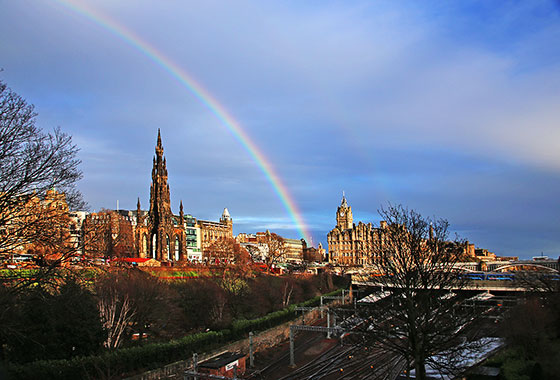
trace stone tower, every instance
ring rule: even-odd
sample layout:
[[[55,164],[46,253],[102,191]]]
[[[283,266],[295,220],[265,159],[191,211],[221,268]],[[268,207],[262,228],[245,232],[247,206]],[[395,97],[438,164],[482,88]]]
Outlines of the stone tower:
[[[232,225],[232,221],[231,217],[227,208],[224,208],[220,221],[222,224],[231,225]]]
[[[155,149],[156,156],[153,158],[152,181],[150,192],[149,225],[148,226],[150,240],[149,244],[151,249],[150,256],[161,261],[172,260],[171,255],[171,249],[173,233],[173,215],[171,211],[170,200],[170,192],[168,182],[168,175],[166,167],[166,160],[163,154],[163,148],[161,139],[160,130],[158,129],[157,143]]]
[[[350,206],[349,207],[343,191],[343,195],[341,203],[337,210],[336,217],[337,222],[337,226],[342,230],[352,229],[353,225],[353,221],[352,210]]]

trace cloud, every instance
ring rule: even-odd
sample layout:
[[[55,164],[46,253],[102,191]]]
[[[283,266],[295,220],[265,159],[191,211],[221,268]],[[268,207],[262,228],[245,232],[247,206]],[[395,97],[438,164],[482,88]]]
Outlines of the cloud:
[[[320,3],[221,1],[155,3],[147,0],[117,2],[104,0],[89,4],[124,25],[196,78],[233,116],[261,150],[298,203],[317,241],[333,226],[341,190],[346,190],[358,219],[377,221],[377,208],[388,201],[406,204],[424,213],[446,217],[485,244],[509,250],[508,235],[522,247],[533,244],[518,237],[521,224],[538,245],[557,246],[546,226],[557,225],[560,158],[558,126],[560,97],[560,17],[554,4],[546,2],[487,4],[480,2],[441,3],[349,2],[329,1]],[[187,210],[197,217],[216,220],[226,205],[239,218],[239,227],[253,230],[270,226],[296,238],[298,232],[258,166],[230,132],[181,84],[135,48],[99,26],[57,4],[31,1],[6,3],[0,16],[0,39],[4,50],[2,79],[37,106],[41,127],[60,125],[80,144],[85,177],[80,186],[93,208],[110,207],[118,198],[122,207],[134,208],[137,196],[147,206],[152,156],[157,128],[162,130],[174,211],[182,198]],[[530,226],[519,219],[520,214],[531,218]]]

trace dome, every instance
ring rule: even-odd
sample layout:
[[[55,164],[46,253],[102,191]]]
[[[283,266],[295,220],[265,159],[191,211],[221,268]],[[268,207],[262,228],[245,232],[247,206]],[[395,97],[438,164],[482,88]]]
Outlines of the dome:
[[[224,208],[222,215],[222,218],[225,219],[229,219],[231,218],[229,212],[227,208]]]

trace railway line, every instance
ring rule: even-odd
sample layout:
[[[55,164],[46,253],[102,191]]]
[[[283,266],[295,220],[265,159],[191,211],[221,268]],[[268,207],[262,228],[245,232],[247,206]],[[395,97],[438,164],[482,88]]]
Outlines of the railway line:
[[[310,380],[319,379],[359,380],[357,379],[380,379],[393,380],[401,373],[405,366],[404,360],[393,354],[379,349],[366,349],[362,347],[352,346],[344,346],[336,345],[311,361],[278,380],[285,380],[306,379]]]
[[[328,308],[325,312],[327,318],[323,318],[310,325],[292,325],[290,342],[264,353],[256,360],[265,366],[245,372],[243,379],[250,380],[297,380],[301,379],[314,380],[353,380],[372,379],[395,380],[407,370],[405,359],[400,354],[388,350],[386,344],[378,343],[374,346],[364,346],[361,337],[366,322],[371,321],[355,315],[355,309],[351,305],[347,308]],[[458,306],[457,311],[475,311],[482,316],[480,328],[477,335],[481,333],[490,336],[495,328],[495,324],[505,308],[515,303],[514,297],[507,294],[494,295],[487,292],[466,291],[460,294],[452,293],[441,295],[440,300],[453,300]],[[363,299],[372,302],[384,302],[388,308],[399,300],[376,295],[384,295],[382,291]],[[393,335],[386,339],[398,339],[398,331]],[[467,333],[469,340],[478,338]],[[293,350],[293,358],[290,357],[290,345]],[[326,338],[327,332],[332,335],[332,339]],[[460,330],[472,321],[466,321]],[[297,365],[290,366],[290,362]]]
[[[299,363],[304,363],[311,358],[321,353],[321,351],[329,349],[336,344],[336,340],[326,340],[324,334],[319,334],[311,332],[301,332],[296,336],[295,355]],[[272,359],[266,367],[255,370],[244,377],[248,380],[274,380],[293,370],[289,367],[290,357],[290,352],[287,344],[282,354]]]

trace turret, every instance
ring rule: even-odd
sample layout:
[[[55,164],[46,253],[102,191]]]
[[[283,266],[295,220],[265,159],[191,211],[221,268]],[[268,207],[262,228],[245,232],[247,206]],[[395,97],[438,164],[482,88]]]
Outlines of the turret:
[[[137,201],[136,218],[136,222],[138,225],[142,223],[142,217],[141,208],[140,199],[139,196]]]
[[[232,226],[232,221],[231,217],[227,208],[224,208],[220,221],[221,223],[225,224],[231,228]]]
[[[231,217],[227,208],[224,208],[221,218],[222,221],[231,220]]]

